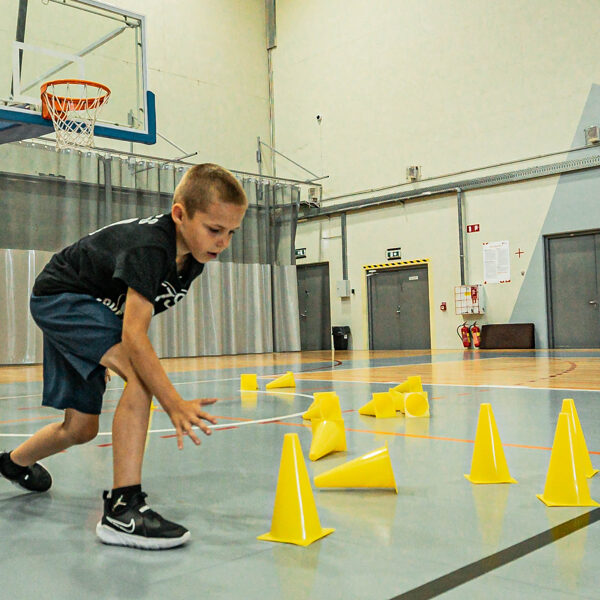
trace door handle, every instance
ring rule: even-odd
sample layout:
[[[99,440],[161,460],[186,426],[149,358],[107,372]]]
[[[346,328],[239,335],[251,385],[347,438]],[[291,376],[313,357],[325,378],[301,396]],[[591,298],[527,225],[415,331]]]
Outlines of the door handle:
[[[596,305],[596,306],[598,305],[598,301],[592,300],[590,300],[589,303],[591,305]]]
[[[307,316],[307,314],[305,313],[300,313],[300,317],[302,318],[306,318]]]
[[[396,310],[396,313],[399,314],[401,313],[401,310],[399,305]]]

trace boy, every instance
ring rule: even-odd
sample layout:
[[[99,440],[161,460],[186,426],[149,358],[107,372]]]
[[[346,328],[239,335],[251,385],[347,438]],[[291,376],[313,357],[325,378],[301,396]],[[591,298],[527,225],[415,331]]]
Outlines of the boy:
[[[87,442],[96,437],[107,368],[115,371],[127,382],[114,416],[112,431],[113,455],[113,489],[104,493],[104,514],[95,531],[103,543],[151,549],[171,548],[185,543],[191,535],[183,526],[167,521],[146,506],[141,486],[141,473],[151,400],[155,396],[169,416],[176,430],[178,448],[182,449],[185,434],[197,445],[201,443],[191,427],[197,426],[207,435],[212,432],[204,421],[216,422],[203,408],[217,399],[183,400],[169,380],[147,336],[151,316],[172,306],[186,294],[192,281],[202,272],[204,265],[228,247],[233,234],[241,225],[247,206],[247,199],[241,185],[230,172],[214,164],[192,166],[175,189],[171,212],[143,219],[128,219],[100,229],[54,255],[35,282],[30,304],[33,317],[44,333],[43,405],[64,410],[64,421],[46,426],[11,452],[0,454],[0,475],[29,492],[47,491],[53,483],[50,474],[38,461],[74,445]]]

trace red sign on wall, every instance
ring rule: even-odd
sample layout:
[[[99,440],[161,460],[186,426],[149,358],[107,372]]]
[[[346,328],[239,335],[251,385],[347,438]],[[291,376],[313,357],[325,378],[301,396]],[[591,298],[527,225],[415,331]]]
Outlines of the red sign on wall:
[[[472,225],[467,225],[467,233],[479,232],[480,230],[480,225],[478,224],[474,224]]]

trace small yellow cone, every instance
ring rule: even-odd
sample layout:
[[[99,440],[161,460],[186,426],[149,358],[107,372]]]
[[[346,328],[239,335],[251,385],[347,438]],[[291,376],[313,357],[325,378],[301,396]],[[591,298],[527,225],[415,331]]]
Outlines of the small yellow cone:
[[[471,482],[477,484],[502,483],[518,483],[510,475],[490,403],[481,403],[480,408],[470,474],[464,476]]]
[[[336,392],[315,392],[313,395],[313,401],[307,410],[302,416],[303,419],[310,420],[321,417],[321,412],[320,405],[323,398],[332,397],[338,398]]]
[[[402,393],[415,392],[419,392],[423,391],[422,384],[420,376],[409,376],[405,381],[398,385],[393,388],[395,392],[396,391]]]
[[[326,529],[321,527],[308,474],[297,434],[290,433],[284,435],[284,440],[280,464],[271,528],[270,532],[257,537],[261,540],[290,543],[305,546],[331,533],[335,529]]]
[[[591,499],[588,483],[580,462],[576,460],[577,444],[574,431],[568,413],[560,412],[558,420],[550,460],[545,486],[544,493],[536,496],[548,506],[600,506],[597,502]]]
[[[316,419],[312,421],[313,436],[309,454],[310,461],[315,461],[335,451],[344,451],[347,449],[344,424],[343,419],[324,419],[320,420]]]
[[[257,375],[255,374],[241,374],[240,389],[243,391],[253,391],[258,390]]]
[[[394,403],[394,400],[389,392],[383,392],[379,393],[373,393],[373,399],[376,418],[391,418],[396,417],[396,411]]]
[[[393,489],[397,494],[397,488],[387,445],[334,468],[315,477],[314,482],[315,486],[321,488],[378,488]]]
[[[375,403],[374,399],[371,399],[371,400],[361,407],[358,411],[359,414],[367,416],[375,416]]]
[[[599,471],[593,467],[591,461],[585,438],[582,429],[576,408],[573,399],[563,399],[561,412],[565,412],[569,414],[574,431],[576,446],[578,449],[579,460],[581,460],[584,474],[587,478],[591,478]]]
[[[414,392],[405,394],[404,400],[405,408],[405,417],[429,417],[430,413],[427,392]]]
[[[388,392],[391,396],[394,402],[394,406],[396,411],[403,413],[405,412],[405,394],[400,392],[395,391],[394,388],[389,388]]]
[[[289,370],[286,374],[279,377],[273,381],[266,384],[266,389],[283,388],[292,388],[296,386],[293,373]]]

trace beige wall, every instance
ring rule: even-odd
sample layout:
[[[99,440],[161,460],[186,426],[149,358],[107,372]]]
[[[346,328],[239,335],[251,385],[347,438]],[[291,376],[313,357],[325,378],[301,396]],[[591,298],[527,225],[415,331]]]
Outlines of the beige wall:
[[[367,3],[356,0],[278,0],[278,46],[274,54],[276,146],[309,168],[326,175],[324,198],[405,182],[405,167],[420,164],[425,178],[566,149],[584,143],[580,120],[592,85],[600,80],[600,65],[594,58],[600,51],[600,38],[586,34],[582,25],[600,19],[600,4],[593,1],[570,2],[465,0],[435,1],[381,0]],[[330,260],[332,289],[332,324],[352,326],[354,348],[367,348],[363,264],[386,262],[385,248],[401,246],[403,260],[430,258],[432,347],[453,348],[460,344],[454,329],[463,319],[454,315],[453,290],[460,282],[456,197],[452,194],[391,207],[348,214],[348,247],[349,277],[356,294],[343,301],[335,296],[335,281],[341,278],[341,241],[339,237],[340,218],[300,223],[296,246],[309,248],[307,262]],[[467,283],[483,283],[482,242],[509,240],[511,255],[511,283],[487,285],[488,313],[481,322],[509,322],[559,178],[550,178],[465,193],[465,224],[480,223],[481,232],[466,235]],[[464,174],[443,181],[533,166],[543,161],[539,159],[516,165]],[[325,202],[325,206],[385,193],[375,192]],[[278,174],[298,177],[301,173],[278,161]],[[438,310],[441,301],[449,303],[446,314]]]

